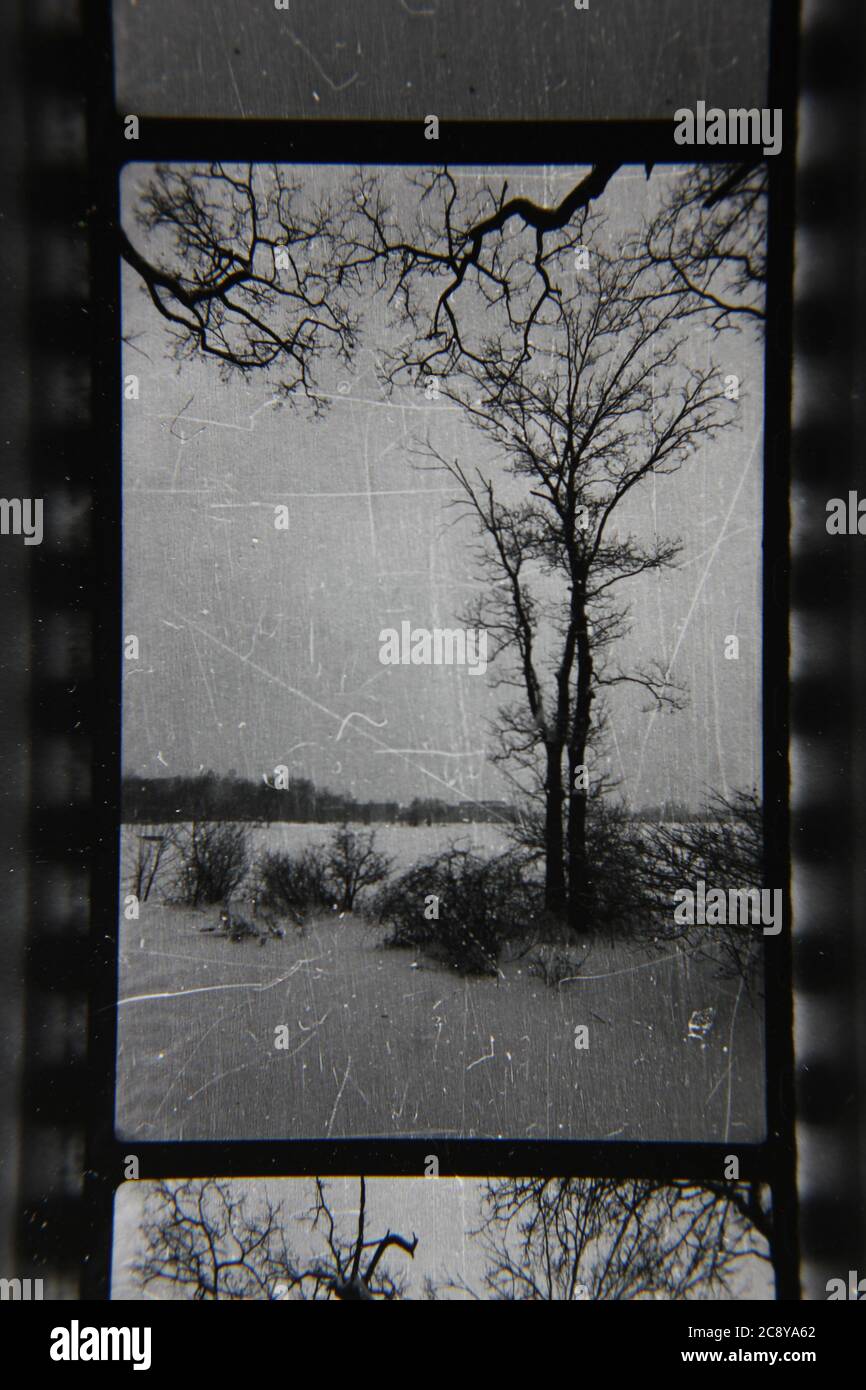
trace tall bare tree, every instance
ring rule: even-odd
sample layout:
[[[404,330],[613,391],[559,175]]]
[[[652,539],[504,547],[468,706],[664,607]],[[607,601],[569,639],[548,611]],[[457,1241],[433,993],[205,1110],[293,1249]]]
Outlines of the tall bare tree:
[[[502,752],[527,767],[540,754],[544,768],[546,906],[553,912],[568,910],[574,928],[587,927],[592,895],[586,848],[586,817],[594,768],[588,765],[590,738],[598,723],[593,704],[611,686],[635,684],[657,705],[676,706],[680,697],[660,662],[627,670],[607,658],[627,630],[628,605],[618,599],[623,583],[674,564],[681,547],[676,539],[626,532],[618,518],[642,483],[672,475],[734,417],[714,365],[690,366],[681,319],[683,295],[657,296],[658,280],[647,266],[615,259],[595,246],[576,276],[560,257],[547,263],[551,292],[525,347],[516,345],[510,325],[486,338],[438,387],[494,446],[502,462],[484,469],[445,458],[428,440],[423,456],[451,476],[482,539],[479,561],[485,593],[468,616],[495,636],[502,684],[520,688],[521,702],[504,709],[500,727]],[[603,245],[603,230],[596,224],[592,241]]]
[[[224,372],[271,369],[286,396],[298,391],[316,406],[317,369],[325,355],[347,363],[357,347],[357,320],[340,285],[340,270],[330,253],[345,217],[333,198],[316,201],[282,165],[228,165],[216,162],[207,165],[159,166],[144,180],[135,202],[131,228],[118,228],[119,253],[139,276],[155,308],[165,322],[178,358],[200,355],[214,360]]]
[[[735,416],[714,366],[690,367],[687,320],[700,312],[718,330],[754,312],[744,293],[763,276],[764,201],[761,171],[691,169],[645,224],[609,234],[596,206],[617,168],[600,164],[548,209],[509,194],[507,181],[466,184],[447,169],[419,175],[416,217],[410,234],[387,184],[370,176],[355,187],[358,215],[341,258],[348,267],[371,269],[393,306],[399,337],[387,356],[387,380],[414,379],[458,405],[498,453],[504,467],[473,468],[442,456],[428,440],[424,457],[451,475],[484,543],[478,560],[488,596],[466,615],[499,637],[499,681],[520,688],[521,701],[501,711],[498,726],[500,758],[528,773],[544,802],[545,905],[581,930],[590,922],[593,894],[587,854],[587,810],[600,773],[587,765],[588,749],[604,725],[601,691],[615,685],[640,685],[653,703],[675,706],[681,697],[661,663],[625,671],[604,659],[627,630],[628,606],[618,601],[623,582],[674,564],[680,547],[674,538],[621,535],[620,517],[640,484],[675,472]]]

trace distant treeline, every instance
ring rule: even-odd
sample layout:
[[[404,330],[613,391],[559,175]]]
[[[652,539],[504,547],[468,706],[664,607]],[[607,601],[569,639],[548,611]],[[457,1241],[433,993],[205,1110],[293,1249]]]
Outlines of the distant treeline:
[[[152,823],[187,822],[191,820],[330,823],[348,821],[370,824],[379,823],[421,825],[516,821],[517,810],[504,801],[449,803],[431,798],[415,798],[407,807],[395,801],[363,801],[316,786],[309,778],[291,778],[287,787],[278,790],[262,781],[256,782],[232,774],[224,775],[208,772],[197,776],[147,778],[124,776],[122,783],[122,819],[128,823]]]

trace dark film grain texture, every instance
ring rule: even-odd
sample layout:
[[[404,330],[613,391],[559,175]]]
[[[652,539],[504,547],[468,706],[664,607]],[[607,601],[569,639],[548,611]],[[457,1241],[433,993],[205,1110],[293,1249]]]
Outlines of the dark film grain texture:
[[[588,10],[577,10],[569,0],[474,0],[367,0],[362,4],[331,0],[293,0],[285,10],[266,0],[243,4],[236,0],[149,0],[115,0],[116,96],[119,109],[147,116],[244,118],[417,119],[431,111],[443,119],[669,119],[674,109],[700,99],[721,107],[765,104],[769,7],[765,0],[668,0],[652,5],[643,0],[592,0]]]

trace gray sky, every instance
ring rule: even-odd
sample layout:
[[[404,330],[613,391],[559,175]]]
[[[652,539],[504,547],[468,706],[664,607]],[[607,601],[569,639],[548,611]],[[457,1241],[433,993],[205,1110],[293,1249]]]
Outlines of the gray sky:
[[[494,456],[453,407],[406,389],[387,399],[375,377],[376,341],[385,330],[378,304],[367,315],[366,344],[350,371],[324,373],[331,407],[321,420],[277,399],[276,380],[265,374],[223,382],[211,363],[171,359],[164,324],[123,264],[124,371],[140,378],[140,400],[124,402],[124,626],[140,640],[141,656],[124,670],[124,769],[142,775],[188,774],[202,768],[259,778],[277,765],[358,797],[407,800],[416,795],[485,798],[511,794],[486,754],[497,699],[489,678],[448,667],[383,667],[378,661],[380,630],[408,619],[416,626],[454,626],[475,585],[469,523],[452,524],[447,478],[415,470],[409,451],[413,437],[427,432],[446,456],[498,466]],[[689,708],[676,714],[645,715],[639,693],[614,692],[610,770],[633,805],[675,796],[697,803],[705,787],[751,786],[760,780],[760,564],[763,366],[761,348],[747,330],[711,343],[709,331],[694,329],[693,361],[704,361],[711,348],[719,366],[742,380],[738,424],[693,457],[677,477],[648,484],[622,519],[640,535],[679,535],[685,543],[678,570],[629,584],[634,630],[622,647],[622,659],[660,657],[690,690]],[[634,227],[675,170],[628,168],[616,175],[603,199],[614,237]],[[546,199],[562,196],[578,170],[509,170],[510,190]],[[127,210],[146,169],[130,164],[122,176]],[[732,632],[740,638],[739,661],[724,660],[724,638]],[[274,506],[289,507],[289,532],[274,530]],[[308,170],[311,188],[347,172]],[[143,234],[124,218],[139,245]]]

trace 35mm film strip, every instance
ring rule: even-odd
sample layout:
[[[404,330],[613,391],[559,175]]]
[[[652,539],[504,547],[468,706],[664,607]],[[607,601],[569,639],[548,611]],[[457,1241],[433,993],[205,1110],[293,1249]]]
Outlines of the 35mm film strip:
[[[719,1294],[721,1273],[736,1300],[800,1297],[789,912],[757,932],[765,983],[741,970],[740,936],[727,934],[738,970],[723,976],[706,937],[677,931],[668,946],[589,933],[557,931],[555,878],[516,909],[536,923],[530,933],[501,926],[528,880],[511,848],[516,827],[532,849],[532,816],[518,814],[483,760],[452,774],[495,697],[479,701],[482,629],[495,642],[496,622],[466,624],[463,671],[435,670],[436,634],[459,629],[454,588],[478,583],[463,560],[472,537],[441,541],[444,515],[413,450],[476,512],[513,595],[538,594],[543,516],[510,492],[465,424],[432,412],[465,409],[501,447],[516,419],[540,407],[556,457],[557,395],[586,346],[578,310],[621,315],[619,333],[600,334],[581,370],[604,396],[606,354],[644,325],[651,365],[628,405],[642,425],[614,439],[613,452],[659,447],[673,394],[707,412],[717,403],[688,395],[719,342],[735,443],[713,455],[717,489],[668,498],[652,484],[652,536],[690,527],[734,558],[713,570],[691,545],[692,586],[639,596],[649,643],[678,623],[707,740],[686,717],[682,760],[666,744],[643,782],[628,781],[633,751],[648,747],[641,705],[613,707],[614,771],[626,776],[633,814],[595,840],[597,905],[629,876],[627,848],[716,867],[729,822],[698,807],[696,785],[727,789],[757,759],[767,884],[788,898],[786,581],[794,142],[756,162],[728,143],[696,153],[675,144],[673,119],[547,123],[494,125],[400,112],[403,124],[265,120],[114,107],[109,16],[100,12],[91,27],[91,193],[77,220],[91,226],[91,306],[68,293],[70,239],[57,259],[60,300],[32,318],[42,350],[59,334],[72,364],[33,435],[41,462],[56,461],[54,534],[37,551],[35,607],[55,622],[71,664],[55,671],[59,637],[46,638],[37,743],[56,808],[36,802],[32,882],[46,898],[30,925],[20,1254],[95,1298],[115,1297],[410,1297],[667,1298]],[[764,254],[750,217],[767,200],[766,338],[725,337],[730,301],[708,329],[691,302],[683,311],[681,361],[666,379],[669,346],[622,277],[622,246],[639,225],[668,216],[689,169],[710,180],[702,204],[742,207],[755,262]],[[406,316],[393,327],[368,285],[356,302],[322,299],[334,266],[314,257],[319,243],[346,256],[346,284],[364,256],[396,273],[412,327],[429,307],[409,277],[426,285],[444,241],[475,221],[480,249],[461,271],[490,288],[485,329],[506,302],[506,330],[548,361],[544,379],[492,348],[469,311],[448,342],[448,373],[405,356]],[[288,275],[289,355],[300,368],[326,361],[311,391],[333,400],[313,421],[255,377],[276,344],[270,310]],[[204,1209],[209,1240],[241,1232],[241,1282],[198,1279],[166,1237],[173,1223],[192,1235]],[[798,47],[793,10],[777,5],[768,22],[768,110],[793,120]],[[841,1086],[845,1269],[856,1268],[858,1072]],[[591,1232],[547,1283],[538,1279],[538,1249],[508,1244],[530,1210],[543,1231]],[[555,740],[529,678],[507,734],[537,755]],[[365,331],[416,373],[411,388],[384,389],[382,360],[338,359]],[[599,582],[663,558],[635,550],[638,511],[625,513]],[[758,682],[708,693],[733,656],[738,620],[753,642]],[[338,346],[335,367],[291,311],[301,291]],[[574,729],[559,750],[568,772],[566,832],[592,798],[577,796]],[[804,934],[802,994],[816,988],[827,940],[810,907],[817,961]],[[365,683],[380,674],[420,678],[382,703],[361,703]],[[550,642],[515,606],[497,612],[525,659],[527,634]],[[550,455],[525,450],[514,478],[550,487]],[[84,895],[70,872],[92,855],[90,948],[80,940]],[[85,1084],[70,1059],[89,999],[91,1062]],[[246,236],[253,211],[259,260],[240,266],[220,240]],[[341,890],[380,855],[366,913]],[[83,409],[81,320],[93,334],[92,408]],[[575,306],[574,333],[561,341],[544,288]],[[856,1033],[852,970],[840,970],[836,1010]],[[34,178],[33,218],[43,235],[64,180],[52,169],[50,214]],[[235,855],[241,877],[210,890],[195,878]],[[80,740],[93,730],[92,819],[80,812],[86,778]],[[591,530],[608,471],[575,497]],[[130,82],[125,6],[117,9],[115,61]],[[762,691],[753,739],[727,721]],[[514,215],[524,242],[495,223],[510,194],[525,201]],[[482,1232],[459,1267],[443,1257],[468,1229]],[[763,568],[750,619],[747,571],[763,539]],[[833,1276],[839,1247],[824,1250],[809,1296]],[[796,799],[797,854],[819,844]],[[221,354],[249,368],[234,386],[212,370]],[[533,224],[583,186],[583,210]],[[620,1271],[603,1242],[612,1229],[632,1256]],[[82,643],[93,637],[98,681],[88,688]],[[165,335],[174,331],[200,351],[175,360]],[[296,15],[290,47],[316,66]],[[347,188],[358,200],[361,230],[342,216]],[[236,58],[260,42],[239,19]],[[365,623],[373,635],[372,664],[352,636]],[[534,585],[512,581],[515,545]],[[87,1142],[85,1200],[79,1199],[80,1141]],[[413,409],[429,428],[417,439],[404,425]],[[271,809],[281,791],[296,797],[291,815]],[[460,740],[435,740],[461,714]],[[346,101],[332,67],[328,101]],[[753,438],[764,458],[742,470]],[[581,859],[561,854],[573,884]],[[481,393],[461,402],[459,377]],[[421,546],[427,575],[410,573]]]
[[[28,855],[10,871],[15,907],[7,966],[21,984],[16,1076],[17,1142],[8,1148],[17,1180],[12,1246],[5,1256],[10,1275],[33,1281],[48,1299],[79,1296],[83,1253],[92,1237],[83,1227],[85,1128],[81,1100],[87,1090],[86,1063],[90,880],[94,687],[92,657],[96,548],[91,526],[96,464],[90,398],[92,381],[87,218],[88,165],[81,65],[68,60],[85,52],[80,19],[72,7],[36,5],[10,34],[9,53],[16,74],[9,77],[19,123],[9,178],[19,197],[18,244],[9,265],[11,295],[21,308],[19,354],[9,368],[13,399],[26,406],[28,424],[19,444],[28,479],[21,498],[25,535],[4,534],[4,546],[22,547],[30,584],[19,593],[23,631],[9,649],[21,656],[29,682],[30,739],[23,734],[14,782],[26,790],[11,834]]]

